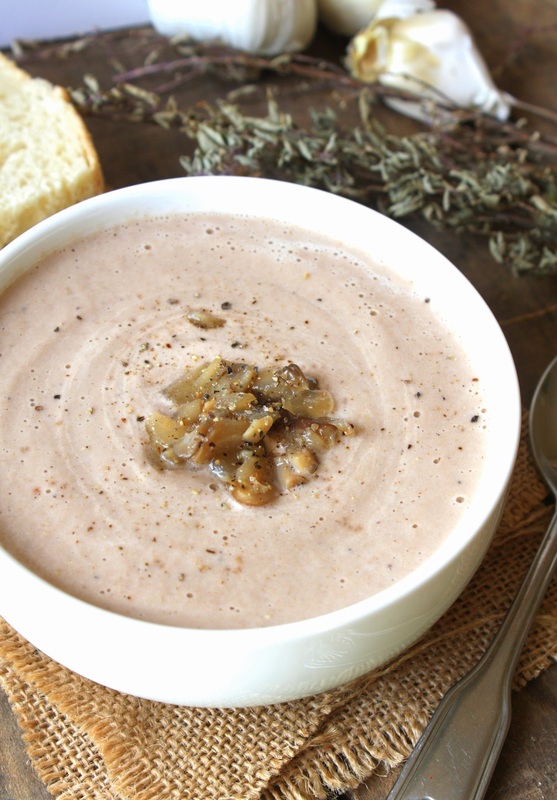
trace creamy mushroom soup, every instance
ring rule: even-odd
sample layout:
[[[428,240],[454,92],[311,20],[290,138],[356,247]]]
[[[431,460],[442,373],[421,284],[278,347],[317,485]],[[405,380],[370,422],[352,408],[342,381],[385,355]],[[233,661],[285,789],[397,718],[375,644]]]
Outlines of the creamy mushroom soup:
[[[270,220],[201,214],[141,220],[90,236],[44,259],[0,296],[0,539],[3,546],[44,578],[77,597],[122,614],[171,625],[213,628],[261,626],[298,620],[338,609],[389,587],[429,558],[466,510],[481,473],[488,423],[480,378],[438,313],[435,294],[426,298],[368,256],[326,238]],[[334,398],[333,416],[350,422],[355,430],[321,455],[317,472],[260,507],[243,504],[206,468],[164,469],[150,457],[146,422],[154,412],[169,410],[164,390],[183,373],[218,357],[229,362],[280,368],[294,363]],[[195,324],[209,315],[219,319],[218,325]]]

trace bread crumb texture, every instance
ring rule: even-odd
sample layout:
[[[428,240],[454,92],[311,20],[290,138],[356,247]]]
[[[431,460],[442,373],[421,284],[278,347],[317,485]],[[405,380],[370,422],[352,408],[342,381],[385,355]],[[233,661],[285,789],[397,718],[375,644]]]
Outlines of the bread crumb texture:
[[[101,193],[105,187],[98,157],[86,127],[63,89],[41,78],[33,78],[0,52],[0,248],[43,219],[79,201]]]

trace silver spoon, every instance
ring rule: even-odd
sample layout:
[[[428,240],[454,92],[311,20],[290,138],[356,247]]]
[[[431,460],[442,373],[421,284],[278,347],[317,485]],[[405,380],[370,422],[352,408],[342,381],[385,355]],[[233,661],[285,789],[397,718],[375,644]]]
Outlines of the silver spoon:
[[[557,566],[557,516],[556,512],[531,566],[500,628],[484,655],[474,668],[447,693],[434,714],[386,800],[481,800],[485,794],[507,733],[511,714],[511,683],[529,630]],[[532,451],[540,471],[553,494],[557,499],[557,357],[545,370],[535,392],[531,406],[529,432]]]

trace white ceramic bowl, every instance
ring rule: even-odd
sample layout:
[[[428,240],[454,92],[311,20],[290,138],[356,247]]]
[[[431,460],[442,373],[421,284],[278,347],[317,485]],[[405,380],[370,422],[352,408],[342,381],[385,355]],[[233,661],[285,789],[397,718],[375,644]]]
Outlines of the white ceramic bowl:
[[[49,252],[86,233],[146,214],[187,211],[228,211],[273,217],[328,234],[334,219],[336,237],[372,254],[373,258],[412,280],[425,297],[434,286],[438,297],[441,291],[445,315],[484,377],[483,386],[492,409],[492,428],[482,481],[459,534],[450,536],[432,557],[402,581],[364,601],[316,618],[267,628],[230,630],[194,630],[149,623],[102,610],[66,594],[38,577],[0,548],[0,614],[36,647],[65,666],[101,684],[131,694],[169,703],[217,707],[247,706],[285,701],[336,687],[386,662],[421,636],[455,600],[478,567],[500,517],[518,447],[520,423],[520,398],[515,369],[505,338],[486,304],[462,274],[433,248],[400,225],[363,206],[328,193],[285,183],[250,178],[207,177],[175,179],[126,188],[84,202],[43,221],[0,252],[0,290]]]

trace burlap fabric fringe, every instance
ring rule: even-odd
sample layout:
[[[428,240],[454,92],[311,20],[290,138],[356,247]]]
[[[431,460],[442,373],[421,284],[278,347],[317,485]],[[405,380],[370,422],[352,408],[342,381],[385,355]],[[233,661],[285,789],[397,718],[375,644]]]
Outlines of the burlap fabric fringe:
[[[552,513],[547,493],[532,464],[524,437],[509,499],[499,531],[480,570],[459,600],[422,640],[390,664],[338,690],[299,701],[271,707],[231,710],[179,708],[132,698],[94,685],[52,662],[19,637],[4,621],[0,627],[0,679],[24,731],[27,749],[37,771],[54,796],[62,800],[312,800],[353,787],[376,770],[398,764],[409,753],[444,692],[474,664],[488,644],[528,566]],[[557,584],[555,580],[531,632],[516,677],[517,688],[540,673],[557,655]]]

